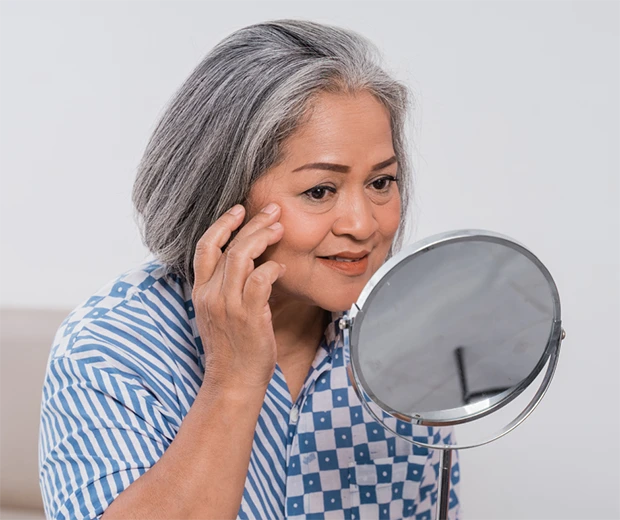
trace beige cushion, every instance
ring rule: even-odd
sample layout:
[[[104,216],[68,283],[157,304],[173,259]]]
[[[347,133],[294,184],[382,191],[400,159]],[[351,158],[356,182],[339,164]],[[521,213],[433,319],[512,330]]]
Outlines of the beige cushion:
[[[0,520],[45,520],[45,515],[43,511],[39,509],[33,510],[5,508],[0,508]]]
[[[40,519],[43,506],[38,479],[38,441],[41,395],[46,366],[55,332],[69,312],[68,310],[20,309],[1,308],[0,313],[0,408],[1,412],[0,423],[0,502],[3,508],[2,519],[17,515],[16,510],[23,510],[23,514]],[[10,513],[5,508],[14,509]]]

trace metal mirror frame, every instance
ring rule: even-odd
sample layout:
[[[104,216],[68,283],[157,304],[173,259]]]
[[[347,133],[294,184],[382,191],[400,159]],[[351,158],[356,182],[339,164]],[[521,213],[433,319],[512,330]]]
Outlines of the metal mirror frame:
[[[339,325],[344,334],[345,343],[349,348],[349,360],[348,370],[351,383],[366,410],[389,431],[413,444],[427,448],[448,450],[472,448],[489,443],[509,433],[526,419],[538,404],[546,392],[556,369],[561,342],[566,336],[561,324],[561,309],[559,295],[556,285],[548,270],[536,256],[522,244],[504,235],[487,230],[465,229],[437,234],[417,242],[404,249],[384,263],[373,275],[366,285],[355,304],[341,319]],[[385,276],[407,258],[423,254],[427,251],[450,243],[475,240],[498,243],[516,250],[535,264],[543,274],[549,285],[553,300],[553,319],[547,344],[539,361],[530,374],[520,383],[514,387],[491,398],[484,399],[468,405],[439,412],[435,414],[431,413],[409,415],[394,410],[376,397],[368,387],[359,365],[357,350],[361,327],[365,314],[364,307],[371,304],[374,291],[383,286]],[[547,370],[536,393],[515,419],[491,437],[483,441],[466,445],[439,445],[422,443],[405,436],[386,425],[367,402],[374,402],[384,412],[395,419],[425,426],[450,426],[470,422],[490,414],[511,402],[530,386],[546,365]]]

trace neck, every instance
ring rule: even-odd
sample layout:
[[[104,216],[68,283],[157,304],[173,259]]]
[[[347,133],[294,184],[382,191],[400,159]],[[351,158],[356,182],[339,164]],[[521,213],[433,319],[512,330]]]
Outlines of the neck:
[[[292,402],[296,402],[316,354],[322,336],[328,323],[329,313],[318,307],[287,299],[271,298],[270,305],[277,350],[277,362],[282,372],[290,393]]]
[[[271,298],[269,303],[271,310],[273,327],[278,351],[278,363],[301,358],[308,358],[312,360],[330,318],[330,313],[319,307],[309,305],[299,301],[286,298]]]

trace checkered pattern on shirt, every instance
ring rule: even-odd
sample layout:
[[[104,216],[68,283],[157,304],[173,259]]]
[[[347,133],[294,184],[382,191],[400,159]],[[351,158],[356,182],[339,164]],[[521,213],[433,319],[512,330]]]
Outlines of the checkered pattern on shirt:
[[[326,335],[330,341],[318,358],[309,377],[312,384],[304,388],[303,396],[297,403],[301,408],[296,424],[294,411],[288,436],[292,439],[288,463],[286,517],[357,519],[434,518],[437,496],[437,481],[439,470],[439,452],[416,446],[396,436],[377,423],[361,404],[348,379],[346,368],[348,353],[343,350],[342,335],[337,331],[337,314]],[[403,435],[425,443],[438,441],[443,433],[445,442],[451,431],[413,426],[383,414],[385,422]],[[452,468],[452,488],[450,497],[451,519],[458,516],[458,495],[459,469],[457,461]]]

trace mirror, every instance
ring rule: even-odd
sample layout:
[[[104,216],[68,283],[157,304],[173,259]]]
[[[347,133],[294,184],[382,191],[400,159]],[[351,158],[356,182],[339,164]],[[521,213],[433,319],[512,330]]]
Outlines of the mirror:
[[[556,286],[549,272],[536,256],[521,244],[503,235],[485,230],[460,230],[437,235],[412,245],[386,262],[373,276],[354,305],[341,321],[350,358],[350,375],[352,383],[369,412],[389,429],[382,419],[384,414],[416,424],[427,426],[454,426],[479,420],[506,406],[534,384],[538,389],[531,397],[528,393],[526,405],[501,429],[487,438],[464,444],[426,446],[443,450],[442,466],[449,475],[451,449],[479,446],[505,435],[523,421],[540,401],[552,378],[564,333],[561,327],[560,302]],[[438,515],[441,519],[447,517],[447,504],[439,503]],[[444,495],[449,484],[448,477],[441,485]]]

